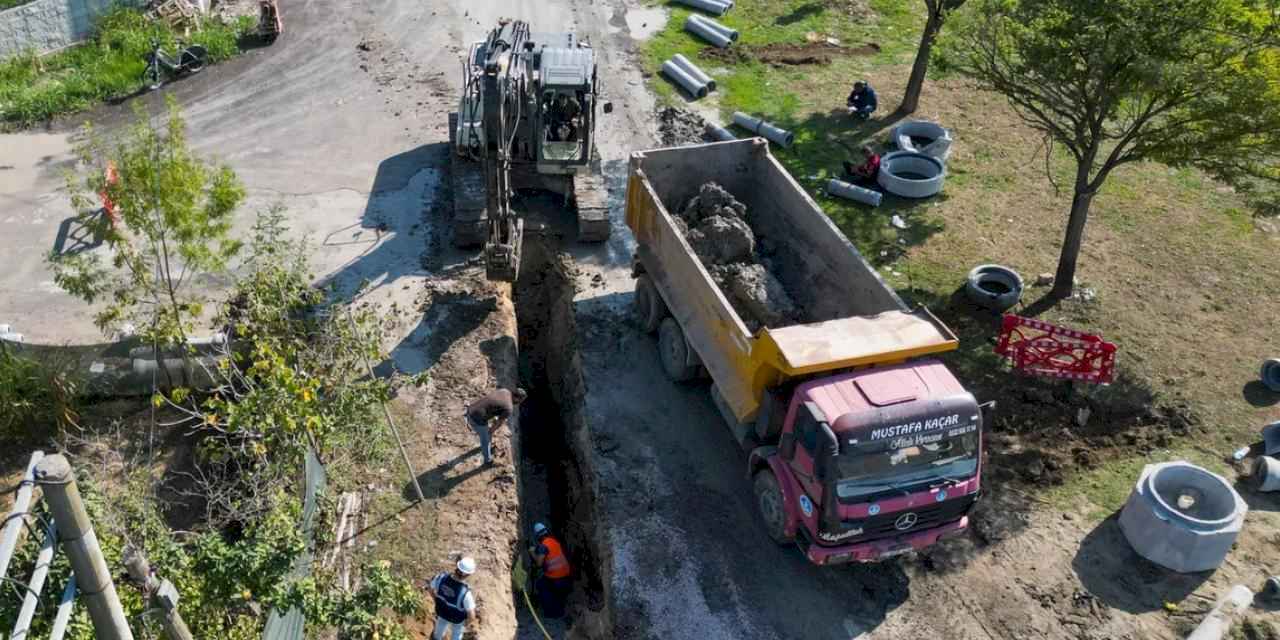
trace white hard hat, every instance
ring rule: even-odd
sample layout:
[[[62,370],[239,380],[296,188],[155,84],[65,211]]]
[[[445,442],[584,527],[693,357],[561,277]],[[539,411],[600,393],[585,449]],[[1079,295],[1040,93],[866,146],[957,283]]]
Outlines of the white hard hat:
[[[534,537],[547,533],[548,529],[547,529],[546,525],[540,522],[537,522],[533,525],[532,530]]]
[[[463,575],[470,575],[474,573],[476,569],[476,563],[474,559],[468,556],[464,556],[457,562],[457,571]]]

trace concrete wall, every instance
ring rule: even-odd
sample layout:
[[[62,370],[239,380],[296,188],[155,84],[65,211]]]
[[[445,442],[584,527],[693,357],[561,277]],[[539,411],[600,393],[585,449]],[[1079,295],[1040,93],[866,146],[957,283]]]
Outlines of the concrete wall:
[[[37,1],[0,12],[0,59],[31,49],[44,53],[62,48],[84,39],[90,34],[95,18],[117,4],[137,4],[137,0],[37,0]]]

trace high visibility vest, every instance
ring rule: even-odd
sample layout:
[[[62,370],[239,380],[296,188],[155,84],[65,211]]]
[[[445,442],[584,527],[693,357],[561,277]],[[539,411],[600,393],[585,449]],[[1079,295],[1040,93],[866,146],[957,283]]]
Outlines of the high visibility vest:
[[[558,541],[550,536],[546,536],[539,542],[549,550],[543,560],[543,572],[545,577],[553,579],[566,578],[570,576],[570,565]]]
[[[436,591],[435,598],[435,608],[437,616],[453,624],[461,624],[467,620],[467,613],[464,602],[469,588],[466,584],[445,573]]]

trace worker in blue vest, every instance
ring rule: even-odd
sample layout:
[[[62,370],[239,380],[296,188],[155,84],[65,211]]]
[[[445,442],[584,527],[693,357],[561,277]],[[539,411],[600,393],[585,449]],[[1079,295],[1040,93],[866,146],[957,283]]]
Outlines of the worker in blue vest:
[[[853,88],[847,99],[847,105],[849,113],[859,120],[867,120],[878,107],[878,102],[876,93],[864,79],[854,83]]]
[[[476,571],[476,562],[470,557],[463,557],[458,562],[453,573],[443,572],[435,576],[428,585],[428,591],[435,601],[436,623],[432,636],[432,640],[462,640],[466,624],[476,622],[476,607],[475,598],[466,580]]]

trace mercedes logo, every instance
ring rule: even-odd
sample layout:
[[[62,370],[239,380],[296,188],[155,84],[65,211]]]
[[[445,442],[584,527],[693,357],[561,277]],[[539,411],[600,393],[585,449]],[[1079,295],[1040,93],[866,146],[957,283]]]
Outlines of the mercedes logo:
[[[895,528],[904,531],[910,529],[916,525],[918,521],[918,516],[914,513],[906,513],[897,518],[895,522]]]

